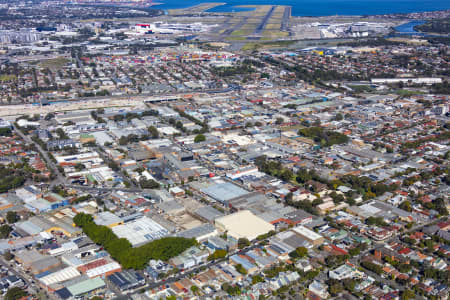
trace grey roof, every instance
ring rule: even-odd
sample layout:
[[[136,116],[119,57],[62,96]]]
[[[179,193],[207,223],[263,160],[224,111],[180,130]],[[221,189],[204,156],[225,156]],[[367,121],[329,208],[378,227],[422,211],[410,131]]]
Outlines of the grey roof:
[[[37,272],[44,271],[49,268],[53,266],[57,265],[61,263],[60,260],[54,257],[50,256],[46,256],[46,257],[37,261],[34,261],[31,265],[32,269]]]
[[[248,194],[249,192],[245,190],[234,184],[227,182],[223,183],[219,183],[206,188],[201,191],[216,200],[223,202]]]
[[[423,229],[422,231],[429,235],[433,235],[440,230],[439,226],[435,225],[430,225],[432,226],[428,226],[424,228]]]
[[[310,246],[310,243],[304,239],[294,234],[283,240],[284,243],[294,248],[302,247],[306,247]]]
[[[170,201],[166,201],[161,203],[158,203],[156,206],[162,210],[167,213],[174,211],[184,210],[184,206],[183,206],[176,201],[174,200]]]
[[[59,227],[71,234],[78,232],[81,228],[72,226],[72,222],[68,217],[60,219],[54,219],[53,221],[43,216],[34,216],[26,221],[18,223],[16,226],[19,226],[19,228],[28,234],[32,235],[40,232],[48,230],[54,227]]]
[[[204,219],[210,222],[211,222],[220,217],[224,216],[224,214],[218,210],[210,206],[205,206],[201,207],[195,211],[195,214]]]
[[[215,227],[213,225],[209,224],[205,224],[198,226],[191,229],[185,230],[178,233],[177,234],[178,237],[182,237],[190,239],[191,238],[197,238],[214,232],[215,231]]]
[[[36,225],[36,224],[29,220],[22,222],[16,224],[16,227],[20,229],[26,233],[30,235],[34,235],[40,233],[42,230],[42,228]]]
[[[261,213],[258,212],[253,209],[250,208],[249,210],[256,215],[265,221],[270,223],[280,218],[281,215],[279,213],[272,211],[268,211]]]
[[[222,238],[217,236],[213,236],[213,237],[208,238],[208,243],[215,246],[217,248],[223,249],[227,249],[227,248],[232,245],[227,241]]]
[[[446,240],[446,241],[450,241],[450,232],[442,230],[439,230],[437,233],[438,236]]]
[[[149,152],[145,150],[131,150],[133,151],[129,151],[129,157],[130,157],[135,160],[138,161],[144,160],[148,159],[152,157],[152,154]]]
[[[122,222],[122,219],[119,217],[110,212],[106,211],[107,212],[104,212],[97,214],[94,220],[94,222],[98,225],[108,226],[109,225]]]
[[[36,261],[40,260],[44,258],[45,257],[36,250],[34,249],[32,250],[22,250],[15,253],[15,256],[18,261],[25,265],[28,265]]]
[[[9,250],[11,248],[9,243],[5,240],[1,241],[0,242],[0,254],[2,254]]]
[[[291,212],[290,212],[284,215],[285,218],[291,220],[295,222],[305,220],[303,219],[311,218],[312,216],[312,215],[303,210],[299,209],[296,210]]]

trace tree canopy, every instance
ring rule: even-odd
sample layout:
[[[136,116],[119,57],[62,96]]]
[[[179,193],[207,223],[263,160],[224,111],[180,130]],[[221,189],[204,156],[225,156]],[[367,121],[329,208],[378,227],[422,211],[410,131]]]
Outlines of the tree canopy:
[[[148,243],[139,247],[133,248],[130,242],[124,238],[118,238],[109,227],[99,225],[95,224],[91,215],[82,213],[78,213],[74,218],[74,223],[83,229],[84,233],[96,243],[103,246],[113,258],[121,264],[124,269],[143,269],[150,259],[162,260],[166,261],[180,254],[190,247],[196,245],[195,239],[189,239],[178,237],[165,237]]]
[[[16,222],[19,218],[16,212],[14,211],[8,211],[6,215],[6,219],[9,224],[12,224]]]
[[[196,143],[202,142],[206,140],[205,136],[203,134],[199,134],[195,136],[194,141]]]
[[[29,295],[25,291],[18,287],[14,287],[9,289],[8,290],[4,297],[5,300],[17,300],[22,298],[23,297]]]
[[[8,225],[5,224],[5,225],[0,226],[0,238],[3,239],[7,238],[12,230],[12,228]]]
[[[349,138],[345,135],[341,133],[335,131],[325,130],[321,127],[314,127],[304,128],[299,130],[298,133],[299,135],[313,139],[314,141],[322,146],[327,146],[325,147],[331,146],[337,144],[343,144],[348,142]]]

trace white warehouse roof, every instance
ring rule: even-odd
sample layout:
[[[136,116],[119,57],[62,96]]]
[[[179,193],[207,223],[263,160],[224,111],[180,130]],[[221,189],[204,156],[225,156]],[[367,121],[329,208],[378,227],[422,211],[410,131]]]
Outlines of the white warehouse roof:
[[[169,234],[168,230],[163,227],[159,224],[147,217],[143,217],[136,220],[125,224],[116,226],[112,228],[113,232],[120,238],[125,238],[134,246],[149,242],[155,239],[159,239]]]
[[[55,272],[50,274],[46,276],[39,279],[43,284],[47,286],[53,284],[64,281],[80,276],[81,273],[75,268],[73,267],[68,267]]]
[[[311,230],[303,226],[298,226],[291,229],[295,232],[304,237],[306,237],[310,240],[314,241],[323,238],[322,236]]]
[[[253,240],[260,235],[264,234],[272,230],[275,230],[275,227],[271,224],[256,216],[248,210],[243,210],[217,219],[216,218],[215,223],[218,228],[223,231],[227,231],[229,235],[230,235],[237,239],[242,238],[246,238],[249,240]]]
[[[118,270],[121,269],[121,265],[116,262],[112,262],[105,265],[100,266],[96,268],[92,269],[86,271],[86,275],[90,278],[92,278],[105,274],[114,270]]]

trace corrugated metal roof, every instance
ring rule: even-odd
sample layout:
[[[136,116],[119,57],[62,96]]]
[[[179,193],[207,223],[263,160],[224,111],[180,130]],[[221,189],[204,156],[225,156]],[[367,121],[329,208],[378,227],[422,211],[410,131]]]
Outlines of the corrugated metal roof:
[[[90,277],[91,278],[101,275],[114,270],[118,270],[122,268],[121,267],[117,262],[111,262],[111,263],[86,271],[86,275]]]
[[[88,292],[101,288],[105,286],[105,283],[101,278],[97,277],[96,278],[90,279],[76,284],[67,288],[72,295],[74,296],[81,295]]]
[[[215,199],[222,202],[225,202],[231,199],[239,197],[247,194],[250,193],[243,189],[238,186],[228,182],[224,182],[226,183],[220,183],[206,188],[202,190],[202,192]]]
[[[42,283],[48,286],[49,285],[60,282],[68,280],[76,277],[80,275],[80,273],[76,268],[72,267],[67,267],[67,268],[57,271],[39,279]]]
[[[42,230],[43,229],[29,220],[16,224],[16,226],[25,232],[30,235],[34,235],[40,233]]]
[[[216,218],[224,216],[224,214],[216,209],[210,206],[203,206],[196,210],[195,213],[201,217],[209,221],[214,221]]]

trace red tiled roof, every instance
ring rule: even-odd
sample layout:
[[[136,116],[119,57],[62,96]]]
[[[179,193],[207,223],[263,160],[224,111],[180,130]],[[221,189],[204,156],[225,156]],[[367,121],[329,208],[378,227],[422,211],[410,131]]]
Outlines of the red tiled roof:
[[[405,254],[403,255],[409,254],[412,250],[408,248],[404,248],[399,251],[397,252],[400,254]]]

